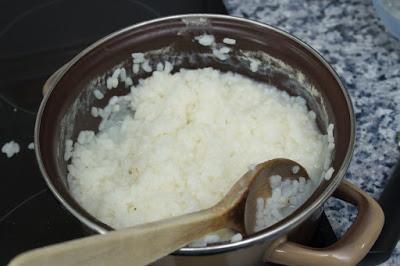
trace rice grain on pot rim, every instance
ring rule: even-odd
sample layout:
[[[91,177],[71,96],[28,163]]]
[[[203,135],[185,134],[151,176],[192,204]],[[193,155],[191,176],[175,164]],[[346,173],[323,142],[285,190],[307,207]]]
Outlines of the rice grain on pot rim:
[[[78,202],[91,214],[114,228],[121,228],[193,212],[213,206],[226,194],[234,183],[247,171],[249,166],[279,157],[295,160],[305,167],[314,183],[318,184],[321,176],[325,175],[333,146],[332,136],[321,134],[317,127],[314,113],[308,110],[304,98],[292,96],[269,85],[259,83],[238,74],[221,72],[211,68],[192,70],[181,70],[174,74],[161,70],[153,72],[152,76],[131,87],[131,92],[125,96],[111,98],[108,106],[104,109],[98,108],[98,115],[103,118],[99,132],[82,131],[72,148],[69,140],[65,159],[72,158],[68,168],[68,180],[71,192]]]

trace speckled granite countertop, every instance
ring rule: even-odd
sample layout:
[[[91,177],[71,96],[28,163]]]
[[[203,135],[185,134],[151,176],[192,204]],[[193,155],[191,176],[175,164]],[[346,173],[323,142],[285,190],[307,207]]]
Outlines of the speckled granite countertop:
[[[352,98],[357,124],[355,153],[346,177],[366,191],[378,198],[399,156],[399,151],[395,138],[396,132],[400,130],[400,41],[388,34],[376,16],[371,1],[364,0],[224,0],[230,15],[245,17],[278,27],[298,37],[319,51],[331,64],[341,77]],[[354,208],[335,200],[330,200],[327,205],[327,214],[337,234],[342,234],[355,216]],[[400,265],[400,244],[389,261],[383,265]]]

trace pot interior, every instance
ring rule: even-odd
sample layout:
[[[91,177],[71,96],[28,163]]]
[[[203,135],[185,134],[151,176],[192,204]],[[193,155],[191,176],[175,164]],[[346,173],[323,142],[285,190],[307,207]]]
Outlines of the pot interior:
[[[335,174],[329,181],[323,181],[315,193],[302,207],[279,224],[302,212],[305,207],[317,199],[335,179],[341,179],[344,171],[336,171],[345,168],[351,152],[353,139],[352,111],[348,98],[340,83],[331,70],[317,54],[294,38],[286,34],[260,24],[224,16],[189,16],[162,19],[129,28],[105,38],[73,59],[65,72],[60,75],[58,81],[50,85],[52,88],[41,107],[38,118],[37,131],[38,158],[45,176],[62,202],[74,210],[78,214],[105,231],[112,229],[87,213],[69,194],[66,180],[67,172],[67,162],[63,159],[66,139],[76,140],[80,130],[96,130],[101,119],[93,117],[89,111],[95,100],[97,107],[104,107],[112,95],[126,95],[129,91],[123,84],[116,89],[106,90],[106,77],[110,75],[117,66],[125,66],[128,73],[132,73],[132,62],[131,53],[144,51],[154,69],[157,63],[168,61],[174,64],[174,73],[181,68],[192,69],[206,67],[211,67],[224,71],[232,71],[262,82],[270,84],[293,95],[299,95],[305,98],[309,108],[317,114],[317,123],[322,133],[326,134],[326,128],[329,123],[334,123],[335,150],[332,159],[332,166],[335,170]],[[233,50],[227,60],[219,60],[213,54],[210,48],[201,45],[193,38],[206,33],[214,35],[217,43],[221,43],[225,37],[236,39],[236,44],[232,46]],[[258,59],[264,62],[256,72],[251,71],[249,58]],[[152,74],[142,71],[133,75],[135,84],[140,80]],[[92,95],[95,88],[105,92],[105,98],[98,100]]]

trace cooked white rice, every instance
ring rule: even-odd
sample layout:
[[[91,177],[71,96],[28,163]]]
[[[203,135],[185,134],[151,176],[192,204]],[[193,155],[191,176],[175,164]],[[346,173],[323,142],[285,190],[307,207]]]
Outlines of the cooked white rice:
[[[12,140],[12,141],[9,142],[4,144],[2,147],[1,152],[5,154],[8,157],[6,158],[10,158],[12,157],[16,154],[20,152],[20,147],[18,143]]]
[[[93,93],[96,99],[100,99],[99,100],[104,98],[104,95],[100,90],[96,89],[93,91]]]
[[[291,179],[282,180],[282,176],[276,175],[270,177],[270,182],[272,194],[269,199],[258,197],[256,207],[256,218],[255,231],[257,232],[268,227],[277,222],[285,218],[305,202],[307,198],[311,195],[315,185],[312,180],[307,180],[303,177],[300,177],[299,180],[289,180]]]
[[[72,143],[67,141],[65,159],[73,158],[68,166],[68,179],[72,194],[82,206],[99,219],[115,228],[121,228],[184,214],[207,208],[217,203],[247,170],[248,166],[279,157],[295,160],[305,167],[312,179],[319,180],[329,165],[330,149],[330,139],[319,132],[315,120],[315,114],[307,109],[305,101],[302,97],[293,97],[271,86],[256,82],[237,74],[220,72],[211,68],[186,70],[171,74],[172,65],[166,61],[163,71],[158,71],[132,88],[130,94],[118,98],[113,97],[106,108],[98,110],[98,114],[103,120],[98,134],[88,131],[82,131],[72,149]],[[134,60],[140,61],[143,57],[135,54]],[[116,104],[120,106],[119,111],[112,113]]]
[[[223,41],[223,43],[231,45],[235,45],[236,44],[236,40],[234,39],[228,38],[224,38]]]
[[[194,39],[200,44],[204,46],[213,46],[211,45],[215,44],[215,37],[213,35],[203,34],[204,35],[196,36]]]
[[[31,150],[34,150],[34,143],[32,142],[28,144],[27,148]]]

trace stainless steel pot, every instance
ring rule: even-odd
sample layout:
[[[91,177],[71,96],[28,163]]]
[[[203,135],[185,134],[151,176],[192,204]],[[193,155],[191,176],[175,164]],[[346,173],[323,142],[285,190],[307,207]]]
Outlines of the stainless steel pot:
[[[66,163],[63,158],[65,139],[75,139],[80,131],[85,129],[96,130],[100,120],[91,116],[89,111],[94,99],[92,92],[98,86],[105,86],[105,76],[115,65],[123,65],[130,69],[132,65],[130,58],[131,52],[148,52],[152,62],[163,60],[174,61],[175,68],[196,68],[210,66],[225,71],[233,71],[263,82],[269,83],[293,95],[302,95],[306,100],[308,105],[317,115],[317,123],[324,134],[329,123],[334,123],[335,148],[332,163],[335,173],[329,181],[324,180],[316,191],[302,207],[284,220],[261,232],[235,243],[226,243],[200,248],[182,248],[169,256],[158,261],[155,265],[264,265],[269,262],[291,265],[353,265],[362,259],[376,239],[383,225],[384,217],[379,205],[368,195],[346,181],[342,181],[352,156],[354,140],[354,115],[349,97],[337,75],[324,59],[314,50],[298,39],[276,28],[246,19],[220,15],[193,14],[168,17],[145,22],[123,29],[100,40],[83,51],[52,76],[44,86],[45,96],[38,112],[35,130],[35,144],[37,157],[41,171],[49,187],[62,204],[89,229],[93,232],[103,234],[112,229],[89,214],[69,194],[66,179]],[[304,242],[313,229],[313,223],[320,216],[322,204],[332,195],[358,206],[358,217],[345,235],[335,245],[322,249],[315,249],[299,244]],[[211,48],[202,46],[193,41],[194,37],[204,33],[213,34],[220,44],[225,37],[234,38],[237,42],[228,60],[220,60],[212,56]],[[110,97],[128,93],[122,87],[108,92],[97,105],[105,105]],[[257,72],[250,71],[248,56],[253,56],[265,62]],[[135,81],[150,74],[143,72],[135,76]]]

